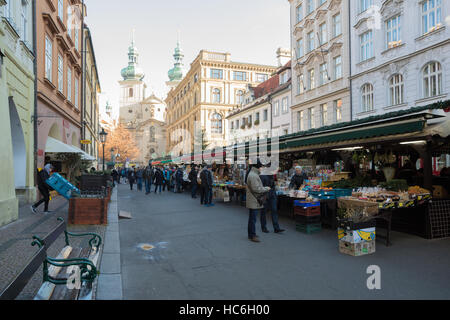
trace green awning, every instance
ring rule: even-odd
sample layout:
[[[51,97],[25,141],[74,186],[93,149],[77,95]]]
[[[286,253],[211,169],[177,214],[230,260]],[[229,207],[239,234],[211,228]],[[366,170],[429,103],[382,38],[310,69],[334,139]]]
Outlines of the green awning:
[[[369,128],[362,128],[351,130],[344,132],[339,132],[332,134],[317,136],[305,137],[292,141],[287,141],[284,146],[281,146],[281,149],[288,148],[306,146],[320,144],[337,142],[350,140],[363,139],[385,136],[417,132],[423,130],[425,122],[424,120],[417,121],[373,127]]]

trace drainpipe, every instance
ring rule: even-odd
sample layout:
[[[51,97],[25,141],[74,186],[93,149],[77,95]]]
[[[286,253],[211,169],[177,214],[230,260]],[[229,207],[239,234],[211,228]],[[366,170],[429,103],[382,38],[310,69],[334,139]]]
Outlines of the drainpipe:
[[[352,87],[352,56],[351,35],[351,1],[348,1],[348,24],[349,24],[348,28],[349,48],[349,78],[350,108],[350,121],[354,120],[353,119],[353,108]]]
[[[34,80],[34,112],[33,116],[34,146],[34,181],[36,181],[37,169],[38,144],[38,131],[37,116],[38,112],[37,107],[37,81],[38,77],[37,72],[37,43],[36,16],[36,0],[32,2],[33,28],[33,54],[34,52],[33,70],[35,79]],[[33,187],[35,184],[33,181]]]
[[[84,20],[85,16],[85,7],[84,0],[82,0],[82,22],[81,31],[83,39],[82,44],[82,87],[81,85],[82,91],[82,100],[81,123],[81,139],[85,141],[85,119],[86,99],[86,89],[85,85],[86,79],[85,80],[86,74],[85,76],[86,50],[86,40]],[[86,145],[82,144],[81,146],[83,151],[86,151]]]
[[[273,110],[272,97],[269,93],[268,100],[269,105],[270,103],[270,138],[272,138],[273,122],[273,116],[272,114]]]

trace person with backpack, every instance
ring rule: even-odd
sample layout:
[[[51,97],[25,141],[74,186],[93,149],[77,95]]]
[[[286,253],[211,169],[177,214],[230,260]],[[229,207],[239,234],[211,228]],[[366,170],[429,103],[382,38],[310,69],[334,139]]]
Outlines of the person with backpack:
[[[52,212],[48,210],[48,207],[50,199],[50,191],[54,189],[46,183],[47,179],[50,177],[53,166],[50,164],[46,164],[43,170],[38,171],[37,178],[38,185],[38,189],[40,192],[43,198],[31,206],[31,209],[33,213],[37,213],[36,209],[43,203],[45,204],[44,207],[44,214],[47,214]]]
[[[149,164],[145,169],[143,175],[144,182],[145,184],[146,195],[150,194],[151,190],[151,187],[153,179],[153,169],[151,165]]]
[[[182,193],[183,179],[183,172],[181,168],[179,166],[175,174],[176,192],[177,193]]]
[[[198,185],[197,180],[197,168],[198,167],[194,166],[193,167],[189,174],[188,179],[190,180],[191,188],[191,197],[195,199],[196,197]]]

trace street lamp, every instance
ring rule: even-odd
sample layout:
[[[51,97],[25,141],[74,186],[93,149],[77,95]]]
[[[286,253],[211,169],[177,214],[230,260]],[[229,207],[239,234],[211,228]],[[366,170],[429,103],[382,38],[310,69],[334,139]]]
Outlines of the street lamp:
[[[99,134],[100,138],[100,142],[102,143],[103,149],[103,174],[105,170],[105,155],[104,151],[105,145],[107,134],[103,127],[101,131]]]

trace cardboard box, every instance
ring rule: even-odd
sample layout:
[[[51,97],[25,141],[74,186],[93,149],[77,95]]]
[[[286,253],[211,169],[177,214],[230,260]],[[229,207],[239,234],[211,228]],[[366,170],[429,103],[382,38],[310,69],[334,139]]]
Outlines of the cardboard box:
[[[371,228],[360,229],[356,230],[347,230],[340,228],[338,228],[338,240],[343,241],[351,243],[361,243],[366,242],[375,241],[376,237],[376,232],[375,227],[371,227]]]
[[[360,256],[375,253],[376,246],[375,244],[375,240],[363,242],[355,243],[346,242],[346,241],[339,240],[339,251],[344,254],[347,254],[353,256]]]

